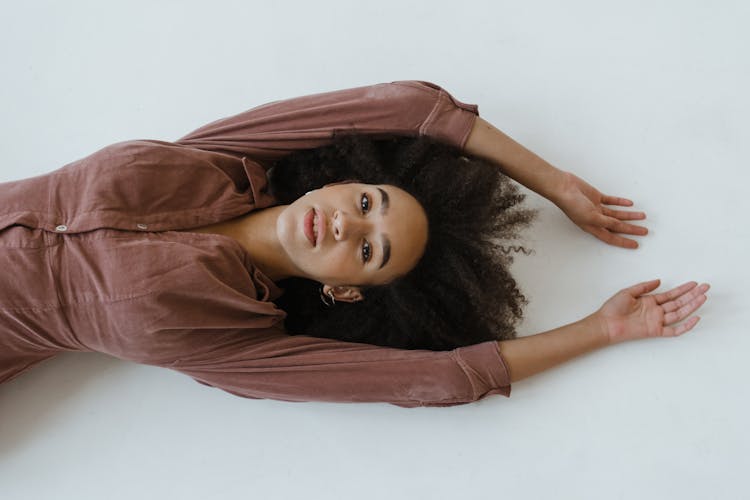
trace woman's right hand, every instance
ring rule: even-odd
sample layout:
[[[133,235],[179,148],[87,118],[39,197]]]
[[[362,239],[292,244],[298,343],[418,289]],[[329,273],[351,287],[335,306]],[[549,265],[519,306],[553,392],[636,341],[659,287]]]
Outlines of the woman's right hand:
[[[620,234],[643,236],[649,233],[646,227],[632,224],[626,221],[645,219],[646,213],[616,210],[610,208],[604,205],[632,206],[633,202],[627,199],[603,194],[597,189],[579,177],[569,172],[563,172],[562,177],[556,192],[550,199],[580,228],[606,243],[624,248],[635,249],[639,246],[637,241],[621,236]]]
[[[666,292],[652,295],[645,295],[658,287],[661,280],[657,280],[641,283],[620,291],[607,301],[594,315],[599,321],[611,344],[632,340],[653,337],[669,337],[681,335],[693,328],[700,318],[696,315],[679,325],[673,325],[686,318],[707,300],[705,293],[711,286],[705,283],[700,285],[693,281],[686,283]]]

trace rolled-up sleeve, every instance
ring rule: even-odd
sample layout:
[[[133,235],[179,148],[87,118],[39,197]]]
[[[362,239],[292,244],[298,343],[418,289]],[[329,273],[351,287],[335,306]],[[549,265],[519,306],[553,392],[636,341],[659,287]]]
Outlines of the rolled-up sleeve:
[[[409,136],[425,135],[458,147],[464,146],[478,113],[477,105],[460,102],[438,85],[425,81],[406,80],[328,92],[272,102],[208,124],[179,139],[176,143],[206,150],[241,155],[260,161],[276,159],[295,150],[315,148],[327,144],[337,132],[358,133],[380,136],[404,135]]]
[[[162,332],[152,349],[172,353],[157,364],[179,371],[202,383],[242,397],[296,401],[359,402],[384,402],[405,407],[430,406],[449,406],[474,402],[492,394],[510,395],[510,379],[497,342],[490,341],[449,351],[404,350],[297,335],[291,336],[279,331],[258,331],[237,330],[220,333],[194,333]]]

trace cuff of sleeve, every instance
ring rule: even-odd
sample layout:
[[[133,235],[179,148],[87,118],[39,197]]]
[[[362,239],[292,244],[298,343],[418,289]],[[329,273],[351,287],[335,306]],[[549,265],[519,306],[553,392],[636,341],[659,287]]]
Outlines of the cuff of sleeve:
[[[461,362],[462,367],[466,373],[474,388],[477,400],[493,394],[500,394],[509,398],[511,391],[511,387],[509,371],[499,349],[498,341],[489,341],[478,344],[457,349],[456,353]]]
[[[434,101],[434,105],[428,116],[423,122],[419,130],[419,135],[426,135],[463,149],[479,113],[477,105],[464,103],[455,98],[443,88],[433,83],[424,81],[399,81],[391,83],[412,87],[430,94]]]

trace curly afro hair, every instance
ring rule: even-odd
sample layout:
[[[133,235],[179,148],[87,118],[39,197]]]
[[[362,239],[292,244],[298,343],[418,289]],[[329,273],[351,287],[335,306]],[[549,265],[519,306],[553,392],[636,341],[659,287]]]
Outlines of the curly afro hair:
[[[506,246],[502,243],[518,238],[520,231],[531,223],[538,211],[520,206],[525,197],[516,184],[491,163],[468,155],[458,148],[427,138],[390,137],[386,139],[351,134],[336,136],[331,144],[316,149],[296,152],[276,162],[268,172],[270,193],[282,204],[290,204],[306,192],[333,182],[352,180],[369,184],[391,184],[413,195],[424,208],[428,219],[428,241],[424,254],[414,269],[386,285],[363,287],[364,300],[327,307],[320,300],[319,283],[301,278],[291,278],[278,282],[285,292],[276,301],[277,306],[286,311],[285,328],[291,333],[408,349],[446,350],[491,340],[504,340],[516,337],[515,326],[523,315],[522,306],[528,303],[507,268],[514,261],[511,252],[531,253],[522,246]]]

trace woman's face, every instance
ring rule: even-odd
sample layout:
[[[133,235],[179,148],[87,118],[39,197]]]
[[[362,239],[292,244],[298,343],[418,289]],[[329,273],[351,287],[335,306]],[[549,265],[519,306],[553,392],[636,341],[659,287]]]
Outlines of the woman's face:
[[[298,276],[315,280],[330,286],[358,286],[383,284],[409,272],[421,258],[427,242],[427,218],[420,203],[405,191],[390,185],[376,185],[348,182],[329,185],[310,192],[285,208],[278,218],[276,228],[282,248],[299,271]]]

